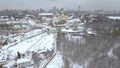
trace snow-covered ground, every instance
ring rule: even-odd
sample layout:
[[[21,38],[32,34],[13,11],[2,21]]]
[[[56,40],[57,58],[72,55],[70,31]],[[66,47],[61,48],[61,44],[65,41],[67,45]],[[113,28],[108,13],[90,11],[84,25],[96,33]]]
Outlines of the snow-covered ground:
[[[17,42],[10,44],[12,43],[10,43],[2,48],[2,50],[0,54],[1,55],[0,58],[0,62],[4,61],[8,61],[6,60],[8,57],[9,54],[9,59],[11,60],[15,60],[16,56],[17,56],[17,52],[21,52],[19,53],[23,55],[24,54],[26,55],[27,52],[31,52],[30,53],[33,51],[37,52],[40,51],[49,51],[47,50],[51,51],[56,48],[56,39],[55,34],[49,33],[48,33],[45,31],[47,29],[53,30],[51,29],[53,28],[46,26],[43,27],[46,29],[41,29],[35,30],[25,33],[19,33],[21,34],[15,37],[10,37],[9,35],[9,38]],[[49,62],[46,68],[62,68],[64,67],[64,63],[62,54],[59,52],[57,52],[53,59]],[[30,59],[32,58],[27,58],[25,55],[25,58],[21,58],[17,60],[17,63],[23,63],[27,61],[31,61]],[[68,25],[69,26],[74,24],[74,22],[80,22],[80,20],[78,19],[75,19],[67,21],[69,23],[66,26]],[[63,32],[79,32],[76,30],[74,30],[71,28],[67,29],[62,29]],[[23,20],[25,24],[26,23],[28,22],[32,25],[35,25],[35,23],[32,23],[35,21],[29,20],[27,21]],[[72,68],[75,68],[80,66],[76,64],[77,65],[71,65]],[[48,57],[46,58],[45,59],[46,63],[48,59],[52,57]],[[44,67],[44,62],[40,65],[43,65]],[[10,61],[7,65],[9,66],[10,64],[9,65]],[[29,68],[31,68],[32,67],[33,68],[32,66],[30,67]]]
[[[39,42],[36,43],[35,46],[30,47],[30,49],[28,49],[29,51],[42,50],[50,50],[51,51],[55,46],[55,36],[52,34],[47,34],[46,36],[42,36]]]
[[[9,54],[11,58],[9,59],[13,59],[16,55],[17,51],[18,51],[23,54],[27,51],[28,48],[34,45],[38,42],[42,35],[37,35],[39,36],[36,36],[32,38],[26,40],[14,45],[15,46],[11,46],[7,45],[4,47],[3,46],[3,50],[1,52],[1,57],[0,58],[2,59],[4,58],[2,57],[7,58],[8,53]],[[10,47],[7,47],[8,46]]]
[[[2,49],[6,49],[19,43],[23,41],[31,38],[41,34],[46,32],[45,31],[44,29],[35,29],[37,30],[33,30],[31,31],[26,33],[22,33],[18,34],[10,35],[7,37],[5,38],[8,38],[8,45],[6,45],[3,47],[2,48]]]
[[[58,51],[56,55],[55,56],[46,67],[47,68],[64,68],[64,64],[63,60],[62,56],[63,58],[62,54]],[[73,63],[73,65],[71,62],[70,67],[71,68],[83,68],[83,66],[78,64]]]
[[[26,39],[33,37],[44,32],[44,30],[40,29],[35,29],[37,30],[33,30],[31,31],[26,33],[22,33],[13,35],[9,35],[9,37],[8,37],[11,43],[19,42]],[[13,36],[14,36],[14,37],[13,38]],[[9,43],[9,42],[8,41],[8,43]]]
[[[29,47],[33,46],[41,39],[42,35],[39,35],[34,37],[30,39],[27,39],[27,40],[20,42],[22,43],[19,43],[16,45],[9,48],[8,47],[8,51],[12,51],[12,53],[15,52],[13,53],[17,53],[18,50],[20,53],[25,53]]]
[[[91,28],[89,28],[85,31],[89,34],[97,35],[96,34],[95,30],[94,32]]]
[[[37,29],[39,30],[34,30],[25,34],[24,37],[25,37],[23,41],[19,41],[19,43],[14,44],[13,43],[11,47],[11,44],[7,45],[2,48],[2,50],[0,54],[1,55],[0,58],[0,62],[6,61],[6,60],[9,54],[9,59],[14,59],[16,56],[18,51],[22,54],[24,54],[29,51],[29,52],[33,51],[42,50],[47,50],[45,51],[50,50],[51,51],[55,46],[55,35],[53,34],[49,34],[45,33],[41,30]],[[20,40],[22,39],[18,36],[13,39],[16,39]]]
[[[64,64],[62,57],[63,56],[59,53],[61,52],[57,52],[57,53],[53,59],[52,58],[52,62],[51,60],[50,62],[47,66],[46,68],[63,68]]]
[[[120,16],[108,16],[107,18],[116,20],[114,19],[120,19]]]

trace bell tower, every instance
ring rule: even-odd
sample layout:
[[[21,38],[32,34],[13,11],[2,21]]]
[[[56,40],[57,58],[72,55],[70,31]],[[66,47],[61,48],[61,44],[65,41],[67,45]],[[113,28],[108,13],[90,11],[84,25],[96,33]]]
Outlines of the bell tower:
[[[53,17],[57,17],[57,9],[55,5],[53,8]]]

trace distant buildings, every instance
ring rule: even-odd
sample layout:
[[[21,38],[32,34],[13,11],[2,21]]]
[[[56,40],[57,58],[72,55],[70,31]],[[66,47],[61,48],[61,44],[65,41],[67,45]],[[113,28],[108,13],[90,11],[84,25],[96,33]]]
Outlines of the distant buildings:
[[[53,17],[53,13],[40,13],[39,12],[38,17],[42,18],[43,17],[47,17],[52,18]]]

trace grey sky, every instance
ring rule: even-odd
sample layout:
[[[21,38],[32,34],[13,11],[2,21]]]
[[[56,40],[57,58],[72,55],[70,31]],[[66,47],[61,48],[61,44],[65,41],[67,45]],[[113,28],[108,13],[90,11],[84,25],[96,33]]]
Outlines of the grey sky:
[[[53,7],[53,6],[57,6],[58,8],[73,9],[77,9],[77,5],[78,7],[80,4],[81,8],[81,9],[88,10],[103,9],[108,10],[112,10],[117,9],[115,10],[120,10],[120,0],[0,0],[0,9],[7,9],[5,8],[12,9],[38,9],[42,8],[45,9],[49,9]]]

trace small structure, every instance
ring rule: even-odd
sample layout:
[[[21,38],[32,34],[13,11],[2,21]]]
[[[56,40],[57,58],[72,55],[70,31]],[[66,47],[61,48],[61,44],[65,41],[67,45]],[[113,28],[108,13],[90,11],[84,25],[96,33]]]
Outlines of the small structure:
[[[17,62],[17,67],[20,68],[29,66],[33,64],[33,61],[32,63],[30,58],[20,58],[22,59],[18,59]]]
[[[54,13],[39,13],[38,16],[39,18],[46,17],[52,18],[53,14]]]

